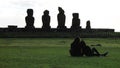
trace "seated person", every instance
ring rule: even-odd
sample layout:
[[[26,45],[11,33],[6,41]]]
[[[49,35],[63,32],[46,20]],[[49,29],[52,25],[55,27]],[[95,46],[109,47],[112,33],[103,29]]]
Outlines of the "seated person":
[[[71,47],[70,51],[69,51],[71,56],[83,56],[82,48],[80,42],[80,40],[77,36],[77,39],[76,37],[71,45]]]
[[[83,54],[85,54],[85,56],[105,56],[109,53],[107,52],[103,54],[100,54],[97,50],[96,48],[90,48],[90,47],[86,45],[86,43],[82,40],[80,43],[82,47],[83,51]]]

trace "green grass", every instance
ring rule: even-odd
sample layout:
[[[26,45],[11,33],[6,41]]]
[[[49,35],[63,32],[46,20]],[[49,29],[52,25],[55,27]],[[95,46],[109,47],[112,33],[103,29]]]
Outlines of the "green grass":
[[[72,57],[69,55],[69,51],[70,45],[73,40],[72,38],[1,38],[0,41],[0,68],[120,68],[120,39],[110,38],[84,38],[85,42],[86,40],[87,45],[98,44],[98,43],[102,45],[102,47],[95,47],[101,52],[99,53],[103,53],[107,51],[109,52],[109,53],[107,57]]]

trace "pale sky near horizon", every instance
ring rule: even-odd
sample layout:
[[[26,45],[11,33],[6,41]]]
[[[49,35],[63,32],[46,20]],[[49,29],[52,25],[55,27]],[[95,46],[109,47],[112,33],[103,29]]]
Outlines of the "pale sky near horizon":
[[[40,28],[41,28],[42,24],[41,16],[43,15],[43,11],[47,9],[48,10],[50,11],[51,21],[50,25],[51,25],[52,28],[56,28],[57,26],[57,20],[58,8],[59,6],[63,8],[65,12],[66,18],[66,23],[65,25],[69,28],[71,27],[72,21],[72,13],[77,12],[75,13],[79,13],[79,17],[81,21],[80,26],[82,26],[82,28],[85,28],[86,26],[86,21],[89,20],[91,21],[91,27],[94,28],[108,28],[115,29],[115,31],[120,32],[120,27],[119,29],[120,23],[120,1],[118,0],[2,0],[0,3],[0,28],[5,27],[7,27],[9,25],[17,25],[19,27],[25,27],[26,23],[25,22],[26,11],[28,8],[32,8],[34,10],[35,24],[34,22],[35,27]]]

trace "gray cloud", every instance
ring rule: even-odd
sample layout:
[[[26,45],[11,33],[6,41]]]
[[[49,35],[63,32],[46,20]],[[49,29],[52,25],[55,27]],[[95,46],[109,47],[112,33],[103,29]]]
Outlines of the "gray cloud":
[[[11,1],[11,4],[15,7],[24,7],[22,8],[26,7],[24,8],[29,7],[34,7],[35,6],[35,2],[32,0],[33,1],[28,0],[30,1],[26,0],[18,0],[20,1],[17,0],[15,1]]]

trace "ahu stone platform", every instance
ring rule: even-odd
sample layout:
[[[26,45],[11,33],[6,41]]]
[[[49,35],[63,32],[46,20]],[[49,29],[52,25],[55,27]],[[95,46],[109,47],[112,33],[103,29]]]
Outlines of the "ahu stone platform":
[[[88,29],[90,30],[86,29],[77,29],[73,30],[75,29],[71,29],[65,28],[67,29],[61,29],[53,28],[49,29],[35,28],[31,29],[23,28],[11,27],[7,27],[9,28],[0,28],[0,37],[3,38],[67,38],[76,37],[78,36],[84,38],[90,38],[101,37],[105,37],[103,38],[107,37],[111,37],[111,34],[115,33],[114,30],[115,29]]]

